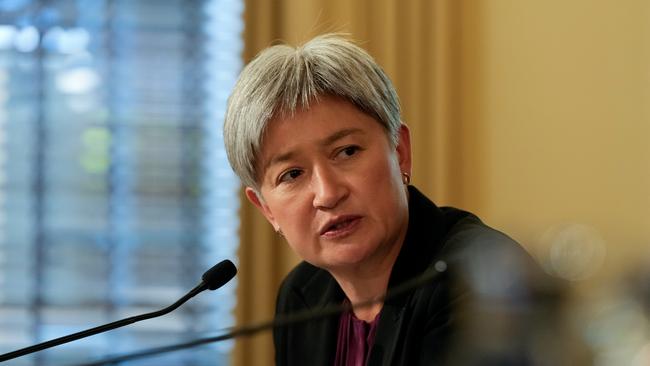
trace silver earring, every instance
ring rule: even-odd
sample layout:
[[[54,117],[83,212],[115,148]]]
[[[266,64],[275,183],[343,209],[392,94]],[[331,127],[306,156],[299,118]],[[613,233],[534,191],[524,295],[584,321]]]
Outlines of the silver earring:
[[[409,185],[411,180],[411,179],[410,175],[406,172],[402,172],[402,181],[404,185]]]

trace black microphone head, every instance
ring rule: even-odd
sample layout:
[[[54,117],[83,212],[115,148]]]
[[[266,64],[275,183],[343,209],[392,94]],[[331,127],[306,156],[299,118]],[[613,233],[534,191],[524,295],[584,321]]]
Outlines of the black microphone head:
[[[215,265],[204,273],[202,277],[203,282],[209,290],[214,290],[224,285],[232,279],[236,274],[237,270],[234,264],[229,260],[223,260]]]

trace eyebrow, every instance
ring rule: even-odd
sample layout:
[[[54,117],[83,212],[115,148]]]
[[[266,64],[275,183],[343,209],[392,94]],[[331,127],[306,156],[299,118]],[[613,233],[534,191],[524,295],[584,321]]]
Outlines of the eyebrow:
[[[348,128],[337,131],[328,136],[319,142],[319,145],[325,147],[329,146],[333,144],[337,141],[347,136],[354,134],[358,134],[363,133],[363,130],[359,128]],[[275,156],[267,162],[265,164],[262,171],[264,172],[272,165],[290,160],[294,157],[295,153],[294,151],[291,151],[281,154]]]

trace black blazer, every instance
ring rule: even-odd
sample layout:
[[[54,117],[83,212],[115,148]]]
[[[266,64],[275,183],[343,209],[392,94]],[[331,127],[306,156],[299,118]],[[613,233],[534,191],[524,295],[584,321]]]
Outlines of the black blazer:
[[[413,365],[460,364],[461,357],[453,350],[467,350],[465,345],[460,346],[460,341],[466,339],[460,330],[462,321],[458,311],[464,300],[478,298],[475,293],[492,290],[480,278],[496,266],[502,271],[504,265],[495,262],[505,253],[509,263],[514,263],[511,258],[523,258],[524,266],[534,265],[520,246],[505,235],[488,227],[472,214],[452,208],[439,208],[411,185],[409,191],[409,225],[404,244],[393,268],[389,281],[389,289],[430,271],[445,270],[426,284],[386,301],[381,312],[375,342],[368,360],[368,365]],[[336,349],[339,315],[274,329],[275,356],[277,365],[333,365]],[[342,303],[345,295],[332,276],[326,271],[302,261],[283,281],[277,299],[276,315],[293,313],[308,310],[313,311]],[[510,296],[519,283],[508,280],[519,278],[511,273],[505,273],[505,283],[497,289]],[[508,363],[501,358],[496,364]],[[479,284],[474,283],[478,275]],[[517,269],[507,268],[507,272]]]

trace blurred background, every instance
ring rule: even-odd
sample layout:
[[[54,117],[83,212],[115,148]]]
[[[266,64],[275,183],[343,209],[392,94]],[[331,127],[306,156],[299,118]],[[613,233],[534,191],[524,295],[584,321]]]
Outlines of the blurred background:
[[[2,353],[129,316],[161,309],[174,302],[197,284],[205,270],[225,258],[236,259],[239,197],[239,184],[229,167],[222,146],[221,127],[227,96],[242,65],[242,1],[0,0],[0,349]],[[234,324],[235,281],[217,292],[198,297],[168,316],[89,338],[10,362],[17,365],[55,365],[68,364],[209,335]],[[221,344],[144,360],[132,364],[206,365],[227,364],[233,343]]]
[[[298,260],[264,220],[244,199],[222,151],[221,126],[226,98],[242,65],[268,45],[279,42],[298,44],[324,32],[346,32],[374,56],[393,80],[401,97],[404,121],[412,128],[414,156],[413,183],[439,204],[465,208],[522,243],[550,274],[568,281],[570,289],[563,297],[564,324],[584,351],[583,365],[645,365],[650,363],[650,7],[650,1],[548,0],[133,0],[0,0],[0,351],[7,351],[119,318],[164,307],[192,287],[206,268],[227,257],[239,264],[238,280],[214,293],[201,295],[170,316],[26,358],[23,365],[42,365],[74,362],[218,333],[223,327],[271,319],[279,282]],[[271,333],[258,336],[130,363],[138,365],[272,365]]]

